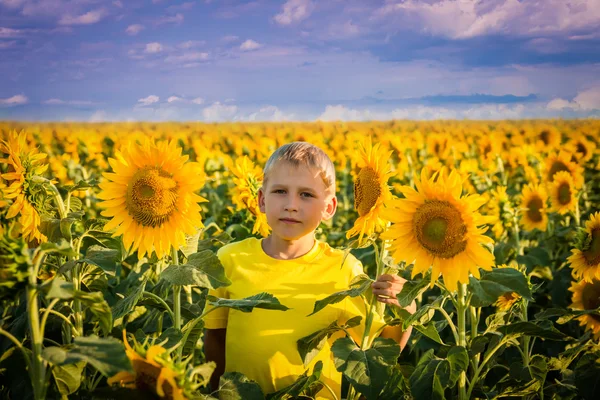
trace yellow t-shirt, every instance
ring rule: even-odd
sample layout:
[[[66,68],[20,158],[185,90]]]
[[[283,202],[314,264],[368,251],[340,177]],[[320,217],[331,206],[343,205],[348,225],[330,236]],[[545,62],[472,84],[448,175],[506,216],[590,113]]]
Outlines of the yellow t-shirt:
[[[292,309],[286,311],[255,309],[250,313],[224,308],[216,309],[205,317],[205,328],[210,329],[227,329],[226,344],[226,372],[240,372],[258,383],[265,394],[277,391],[291,384],[308,369],[310,375],[316,362],[323,361],[322,379],[341,398],[341,373],[336,371],[330,347],[342,334],[333,335],[325,346],[305,369],[297,349],[297,340],[325,328],[334,321],[342,324],[352,317],[362,316],[361,324],[349,330],[355,342],[360,343],[364,329],[366,304],[362,297],[347,298],[341,302],[326,307],[312,316],[308,316],[313,310],[315,302],[339,291],[347,290],[353,278],[364,272],[361,263],[353,255],[348,255],[343,265],[344,252],[332,248],[326,243],[318,241],[307,254],[293,260],[281,260],[270,257],[262,250],[261,239],[249,238],[242,241],[226,245],[218,251],[218,256],[232,285],[210,291],[211,295],[222,298],[240,299],[264,292],[272,294],[284,305]],[[383,319],[376,314],[372,326],[372,333],[384,325]],[[333,398],[325,388],[318,394],[317,399],[328,399]]]

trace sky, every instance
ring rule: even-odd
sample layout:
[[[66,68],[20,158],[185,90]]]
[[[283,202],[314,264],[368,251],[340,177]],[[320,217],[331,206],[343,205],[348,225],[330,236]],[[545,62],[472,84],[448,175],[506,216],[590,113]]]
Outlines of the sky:
[[[291,0],[285,1],[183,0],[0,0],[0,119],[54,121],[304,121],[325,120],[583,118],[600,116],[600,0]]]

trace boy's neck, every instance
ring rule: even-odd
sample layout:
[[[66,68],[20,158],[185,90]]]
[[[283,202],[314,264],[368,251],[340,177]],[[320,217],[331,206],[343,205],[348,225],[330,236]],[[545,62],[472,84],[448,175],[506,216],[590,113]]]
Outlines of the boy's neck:
[[[271,235],[262,241],[262,247],[264,252],[271,257],[277,259],[286,260],[298,258],[308,253],[313,247],[315,243],[315,237],[311,234],[299,239],[291,241],[282,239],[276,236]]]

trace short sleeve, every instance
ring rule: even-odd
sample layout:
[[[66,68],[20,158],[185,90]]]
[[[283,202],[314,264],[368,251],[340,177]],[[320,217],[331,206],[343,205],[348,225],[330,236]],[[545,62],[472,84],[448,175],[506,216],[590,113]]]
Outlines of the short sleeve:
[[[365,329],[366,317],[369,305],[366,299],[362,296],[348,297],[344,300],[344,310],[342,317],[341,323],[345,322],[349,319],[357,316],[361,316],[361,323],[357,326],[348,330],[348,331],[355,342],[360,345],[362,340]],[[346,260],[347,267],[350,275],[348,282],[349,283],[357,276],[364,274],[363,266],[359,260],[352,256],[348,256]],[[385,324],[383,316],[376,309],[382,310],[383,306],[377,306],[374,314],[370,331],[370,337],[378,333]],[[366,294],[370,293],[370,289],[364,294]]]
[[[228,307],[221,307],[212,311],[204,317],[204,325],[206,329],[223,329],[227,328],[229,309]],[[222,251],[223,247],[217,252],[217,256],[221,262],[225,270],[226,276],[230,276],[231,267],[230,258]],[[208,295],[220,298],[229,298],[228,287],[221,287],[216,289],[209,289]],[[205,312],[215,308],[207,303],[205,308]]]

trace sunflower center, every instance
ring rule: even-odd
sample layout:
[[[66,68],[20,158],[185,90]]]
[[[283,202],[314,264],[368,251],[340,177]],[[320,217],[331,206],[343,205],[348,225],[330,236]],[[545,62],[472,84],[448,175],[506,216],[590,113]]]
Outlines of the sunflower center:
[[[558,188],[557,193],[558,200],[561,205],[566,205],[570,203],[571,199],[571,188],[569,184],[569,183],[564,182],[566,183],[561,183]]]
[[[597,266],[600,262],[600,228],[592,229],[591,235],[592,239],[588,249],[582,252],[589,266]]]
[[[177,197],[177,184],[171,175],[159,168],[151,167],[146,167],[135,174],[127,190],[126,206],[129,213],[135,221],[144,226],[148,226],[155,227],[163,224],[175,210]]]
[[[576,148],[578,153],[582,153],[584,158],[587,154],[587,148],[582,142],[578,142],[576,146]]]
[[[527,211],[527,215],[530,220],[534,222],[540,222],[543,220],[543,216],[541,210],[543,206],[543,202],[541,198],[536,196],[531,199],[527,205],[528,210]]]
[[[569,169],[563,162],[559,161],[555,161],[552,165],[548,174],[548,179],[551,183],[553,181],[553,177],[557,172],[566,171],[570,173]]]
[[[586,283],[582,291],[582,299],[583,309],[588,310],[597,309],[600,305],[600,281],[595,280],[591,283]]]
[[[436,257],[448,259],[453,257],[462,252],[466,249],[467,243],[464,237],[467,231],[466,226],[463,221],[459,210],[447,201],[432,200],[426,202],[417,209],[413,218],[413,229],[420,244]]]
[[[354,187],[355,202],[354,203],[355,208],[361,217],[369,213],[372,208],[376,203],[381,193],[381,187],[379,177],[377,173],[373,168],[367,166],[362,168],[357,177]]]
[[[548,145],[549,143],[549,139],[550,139],[549,135],[549,131],[545,130],[541,132],[539,136],[541,140],[542,140],[545,145]]]

